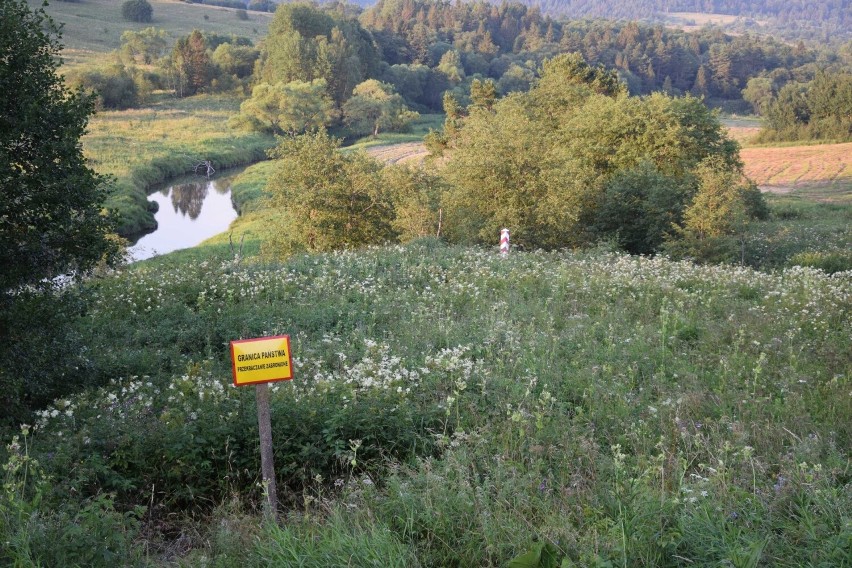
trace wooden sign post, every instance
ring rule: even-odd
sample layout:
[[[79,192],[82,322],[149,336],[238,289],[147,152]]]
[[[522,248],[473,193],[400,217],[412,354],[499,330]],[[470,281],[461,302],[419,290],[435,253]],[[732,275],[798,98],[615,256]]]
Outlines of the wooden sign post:
[[[273,519],[277,519],[277,493],[274,468],[268,382],[290,380],[293,376],[293,367],[289,335],[269,337],[232,341],[230,345],[233,369],[234,385],[239,386],[255,385],[258,416],[262,476],[266,498],[265,512]]]

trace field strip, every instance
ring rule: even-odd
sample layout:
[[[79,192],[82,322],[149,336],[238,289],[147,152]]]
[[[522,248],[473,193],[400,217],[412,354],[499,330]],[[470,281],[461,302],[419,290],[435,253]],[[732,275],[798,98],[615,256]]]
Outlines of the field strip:
[[[740,151],[747,176],[764,189],[771,186],[780,187],[793,187],[801,185],[822,184],[849,179],[852,180],[852,143],[839,144],[758,148],[745,148]]]
[[[405,143],[379,146],[372,147],[367,150],[367,154],[376,159],[389,164],[406,163],[410,163],[414,165],[420,165],[428,154],[428,151],[422,142],[409,142]]]

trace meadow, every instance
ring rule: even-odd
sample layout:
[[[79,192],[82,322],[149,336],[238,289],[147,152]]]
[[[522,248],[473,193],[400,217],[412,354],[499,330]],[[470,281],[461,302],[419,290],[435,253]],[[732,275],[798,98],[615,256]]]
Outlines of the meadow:
[[[105,53],[121,48],[121,34],[128,30],[138,31],[151,26],[164,30],[171,35],[173,40],[178,37],[187,35],[194,29],[221,34],[247,37],[255,43],[265,37],[272,14],[250,11],[248,20],[240,20],[232,9],[182,2],[175,0],[149,0],[153,8],[153,21],[148,23],[135,23],[124,20],[121,14],[121,2],[109,0],[83,0],[71,2],[53,1],[46,8],[46,12],[55,20],[63,25],[63,43],[65,47],[62,54],[65,65],[71,67],[102,58]],[[31,8],[41,7],[41,0],[27,0]]]
[[[852,381],[852,270],[847,187],[842,176],[822,195],[801,191],[769,196],[770,220],[754,224],[743,238],[743,266],[717,266],[615,253],[604,243],[592,250],[547,252],[454,247],[432,238],[407,244],[270,261],[256,253],[281,219],[263,204],[263,186],[278,165],[266,161],[247,168],[231,186],[241,216],[228,233],[194,249],[99,273],[59,294],[69,313],[41,353],[44,369],[87,389],[57,399],[14,430],[1,433],[0,564],[16,566],[401,566],[628,567],[653,566],[851,566],[852,553]],[[144,189],[207,158],[221,165],[260,159],[272,138],[234,134],[223,125],[238,106],[235,99],[206,96],[158,101],[147,109],[99,114],[83,146],[94,167],[119,179],[113,206],[145,209]],[[254,390],[231,386],[230,340],[288,333],[292,338],[295,380],[271,386],[274,451],[281,509],[278,524],[264,518]],[[372,149],[391,162],[410,150]],[[396,135],[359,146],[413,141]]]
[[[103,387],[58,400],[8,441],[0,521],[7,535],[0,558],[23,565],[64,565],[501,566],[521,554],[565,559],[562,566],[845,566],[852,553],[852,494],[850,482],[850,275],[796,267],[773,273],[615,254],[604,251],[496,254],[496,250],[448,247],[435,239],[404,246],[296,258],[280,265],[234,259],[224,252],[177,262],[168,255],[93,281],[80,291],[90,308],[75,322],[69,348],[82,347],[80,369]],[[278,525],[264,523],[257,509],[262,498],[253,390],[231,386],[228,340],[283,333],[292,335],[296,379],[272,387],[272,414],[282,519]]]

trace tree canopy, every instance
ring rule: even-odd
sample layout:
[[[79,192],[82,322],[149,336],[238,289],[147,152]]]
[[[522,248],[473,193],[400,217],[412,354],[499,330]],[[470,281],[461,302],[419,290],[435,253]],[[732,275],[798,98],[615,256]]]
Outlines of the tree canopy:
[[[699,175],[701,164],[712,157],[715,165],[712,172],[729,174],[731,179],[742,177],[737,144],[726,137],[716,116],[695,97],[676,98],[660,93],[645,97],[630,97],[609,71],[589,66],[578,56],[564,55],[543,64],[540,79],[529,93],[515,93],[498,101],[492,108],[472,104],[450,138],[446,175],[452,186],[446,197],[447,230],[459,241],[492,242],[502,226],[512,227],[514,242],[529,247],[553,248],[584,245],[599,239],[614,239],[631,252],[654,253],[683,221],[683,215],[702,186],[709,186],[709,174]],[[707,213],[711,208],[693,209],[712,225],[721,218]],[[733,201],[745,199],[745,191],[727,195]],[[727,231],[719,227],[719,233],[701,233],[712,237]]]
[[[64,274],[66,278],[83,275],[102,261],[115,260],[119,253],[116,241],[110,237],[112,224],[100,211],[106,195],[104,180],[87,166],[79,142],[94,106],[94,97],[70,91],[56,74],[59,48],[57,27],[42,10],[32,11],[24,0],[0,0],[0,213],[0,362],[0,423],[26,417],[27,409],[42,405],[65,392],[75,380],[65,374],[82,363],[69,346],[72,342],[66,333],[64,312],[73,312],[73,306],[48,293]]]
[[[0,107],[0,183],[3,193],[0,206],[0,290],[4,295],[24,285],[37,285],[60,274],[85,271],[116,251],[109,238],[111,224],[100,210],[106,195],[105,180],[88,167],[79,142],[93,108],[94,98],[79,92],[70,92],[56,72],[59,48],[57,27],[41,10],[32,12],[24,1],[2,0],[0,24]]]

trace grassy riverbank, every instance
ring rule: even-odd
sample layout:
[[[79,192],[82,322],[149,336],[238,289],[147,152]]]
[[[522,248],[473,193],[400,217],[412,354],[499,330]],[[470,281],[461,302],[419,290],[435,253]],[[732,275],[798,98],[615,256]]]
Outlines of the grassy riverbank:
[[[154,227],[153,215],[148,210],[147,191],[152,185],[180,175],[192,172],[195,165],[204,160],[211,160],[216,170],[250,163],[265,159],[267,150],[275,144],[271,135],[235,131],[227,127],[227,119],[239,110],[239,100],[231,97],[201,95],[183,99],[167,97],[141,109],[100,112],[89,122],[89,133],[83,138],[84,152],[92,167],[98,172],[115,176],[117,183],[105,206],[117,210],[121,220],[120,233],[127,236]]]

